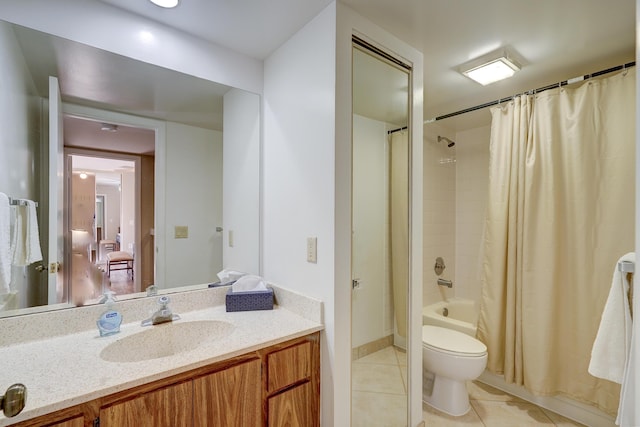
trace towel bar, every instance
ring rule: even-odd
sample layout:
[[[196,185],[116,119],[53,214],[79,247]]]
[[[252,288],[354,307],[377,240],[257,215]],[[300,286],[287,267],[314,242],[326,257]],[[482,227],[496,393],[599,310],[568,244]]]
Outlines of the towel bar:
[[[23,199],[15,199],[11,197],[8,197],[10,206],[11,205],[17,206],[20,205],[25,206],[27,205],[27,201]],[[34,202],[36,207],[38,207],[38,202]]]
[[[633,291],[633,286],[634,288],[633,282],[635,270],[635,266],[634,262],[628,261],[619,261],[618,264],[618,270],[623,273],[626,273],[626,278],[629,284],[629,288],[627,294],[627,295],[631,317],[633,320],[633,300],[634,296]]]
[[[620,261],[622,262],[618,262],[618,270],[624,273],[634,273],[635,271],[635,265],[633,262],[629,261]]]

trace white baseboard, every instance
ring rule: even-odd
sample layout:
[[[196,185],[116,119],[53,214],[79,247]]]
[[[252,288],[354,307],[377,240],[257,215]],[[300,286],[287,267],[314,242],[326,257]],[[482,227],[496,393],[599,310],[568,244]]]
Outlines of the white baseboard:
[[[513,384],[507,384],[502,376],[496,375],[486,371],[477,380],[481,382],[501,390],[556,413],[590,427],[616,427],[614,418],[594,407],[573,400],[563,396],[547,397],[535,396],[520,386]]]

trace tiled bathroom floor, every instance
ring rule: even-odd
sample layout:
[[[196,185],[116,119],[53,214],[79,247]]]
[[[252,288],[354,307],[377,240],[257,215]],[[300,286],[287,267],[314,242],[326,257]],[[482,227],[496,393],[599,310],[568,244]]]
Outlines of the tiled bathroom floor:
[[[388,347],[377,352],[354,361],[353,366],[352,390],[353,395],[352,410],[352,427],[399,427],[406,426],[406,377],[407,373],[405,353],[393,347]],[[479,382],[468,382],[468,387],[472,409],[463,417],[452,417],[423,404],[423,416],[427,427],[446,427],[469,426],[488,427],[537,426],[542,425],[568,427],[583,426],[578,423],[494,388]]]

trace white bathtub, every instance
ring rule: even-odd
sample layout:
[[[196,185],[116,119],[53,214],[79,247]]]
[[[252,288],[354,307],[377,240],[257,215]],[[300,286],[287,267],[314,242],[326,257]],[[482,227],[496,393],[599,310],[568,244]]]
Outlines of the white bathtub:
[[[477,323],[479,312],[479,304],[472,300],[466,299],[453,298],[448,301],[443,301],[423,307],[423,325],[432,325],[457,330],[473,337],[476,337]],[[446,307],[447,316],[443,315]]]

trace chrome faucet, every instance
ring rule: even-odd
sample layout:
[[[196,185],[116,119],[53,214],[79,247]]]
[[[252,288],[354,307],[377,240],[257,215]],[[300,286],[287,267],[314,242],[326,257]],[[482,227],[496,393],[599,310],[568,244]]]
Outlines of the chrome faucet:
[[[174,320],[179,320],[180,316],[177,314],[173,314],[171,309],[167,306],[170,301],[169,297],[165,296],[161,296],[158,300],[159,308],[152,314],[150,318],[142,321],[141,326],[156,325],[162,323],[171,322]]]

